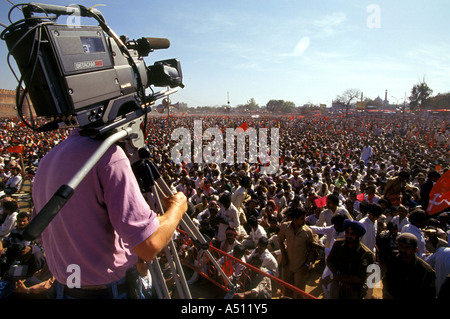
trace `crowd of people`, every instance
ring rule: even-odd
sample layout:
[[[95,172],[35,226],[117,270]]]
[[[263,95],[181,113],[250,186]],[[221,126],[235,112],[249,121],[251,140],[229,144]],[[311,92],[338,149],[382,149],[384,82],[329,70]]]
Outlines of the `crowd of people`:
[[[183,192],[188,199],[188,214],[215,247],[302,290],[306,290],[308,273],[320,265],[321,277],[319,283],[323,298],[449,298],[450,217],[447,208],[431,216],[426,211],[432,186],[450,169],[449,152],[450,130],[444,118],[426,118],[407,115],[400,122],[398,116],[373,114],[306,116],[276,116],[261,114],[257,117],[229,114],[212,116],[173,115],[169,117],[150,116],[147,124],[148,140],[145,156],[155,163],[165,181],[176,191]],[[45,292],[52,283],[52,277],[45,265],[45,247],[22,240],[19,233],[29,221],[29,214],[19,212],[21,184],[27,180],[31,181],[41,159],[50,149],[68,136],[68,130],[35,134],[12,118],[0,121],[0,160],[3,210],[1,215],[2,291],[6,294],[22,295]],[[279,128],[279,169],[273,174],[261,174],[261,163],[202,163],[173,161],[171,151],[176,142],[170,135],[178,127],[188,128],[193,136],[193,121],[201,118],[203,129],[216,126],[224,132],[226,128],[236,128],[245,122],[248,128]],[[247,269],[235,262],[229,277],[241,284],[238,298],[272,298],[273,292],[270,280],[258,273],[243,276]],[[369,265],[375,265],[374,273],[382,285],[382,296],[376,296],[370,281]],[[17,260],[28,261],[27,273],[14,277],[20,270]],[[142,188],[150,206],[155,207],[151,192]],[[200,257],[188,253],[184,256],[198,266]],[[12,147],[23,144],[20,153],[14,153]],[[188,280],[191,284],[198,279],[194,276]],[[285,297],[297,297],[286,292]]]

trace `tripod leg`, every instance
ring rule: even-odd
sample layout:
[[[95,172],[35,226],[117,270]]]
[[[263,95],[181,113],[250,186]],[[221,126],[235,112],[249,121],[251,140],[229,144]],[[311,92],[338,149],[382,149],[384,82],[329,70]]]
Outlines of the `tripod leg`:
[[[155,278],[156,290],[158,297],[162,299],[163,297],[167,299],[170,299],[170,294],[167,287],[164,276],[163,276],[161,267],[157,258],[158,257],[155,257],[152,262],[148,264],[152,277],[152,281],[154,277]]]
[[[207,242],[196,226],[191,219],[187,215],[183,215],[182,219],[180,223],[181,227],[186,231],[191,238],[196,239],[202,244],[206,244]],[[226,282],[232,291],[234,286],[228,277],[223,271],[221,267],[216,260],[212,255],[209,250],[204,250],[206,254],[214,266],[218,271]],[[160,177],[155,181],[156,183],[155,188],[161,193],[166,196],[169,196],[173,194],[169,187],[165,183]],[[160,188],[161,185],[163,189]]]
[[[172,190],[168,186],[162,178],[155,165],[153,162],[149,162],[150,173],[154,182],[153,189],[157,189],[163,196],[172,196],[173,194]],[[203,236],[188,215],[183,215],[182,220],[179,222],[182,227],[188,234],[192,238],[198,240],[202,245],[207,243]],[[209,250],[205,249],[204,251],[217,270],[221,275],[227,283],[229,288],[228,298],[233,295],[236,288],[232,283],[228,277],[224,272],[221,267],[216,260],[212,255]]]
[[[162,289],[160,285],[159,278],[158,278],[154,269],[154,267],[151,262],[148,262],[147,265],[148,269],[149,269],[152,280],[152,286],[153,286],[156,293],[158,299],[163,299]]]
[[[178,254],[172,239],[169,243],[169,246],[172,252],[172,256],[166,246],[165,251],[171,268],[174,275],[174,278],[177,285],[177,288],[181,298],[185,298],[192,299],[190,292]],[[152,186],[152,190],[154,193],[155,203],[158,209],[162,213],[164,212],[162,205],[157,188],[154,186]],[[180,289],[183,288],[183,290]]]

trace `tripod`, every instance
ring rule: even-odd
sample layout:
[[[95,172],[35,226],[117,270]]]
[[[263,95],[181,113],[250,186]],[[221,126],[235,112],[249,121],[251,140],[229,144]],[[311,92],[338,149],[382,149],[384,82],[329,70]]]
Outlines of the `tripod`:
[[[121,140],[125,140],[127,148],[136,150],[144,144],[142,131],[141,130],[142,118],[138,118],[117,128],[103,140],[100,146],[77,172],[68,183],[61,186],[52,197],[44,206],[40,212],[31,220],[24,230],[23,237],[27,240],[35,240],[63,207],[71,197],[78,186],[88,173],[111,146]],[[205,253],[226,282],[230,290],[226,298],[233,296],[235,288],[216,260],[208,250],[209,244],[200,232],[188,215],[184,214],[180,222],[180,226],[188,235]],[[164,249],[164,251],[174,278],[179,296],[183,299],[192,299],[182,266],[174,243],[171,239],[169,243]],[[161,177],[155,165],[151,161],[149,167],[152,181],[151,187],[155,200],[157,213],[164,214],[164,209],[163,204],[160,198],[173,195],[170,188]],[[171,298],[157,256],[155,259],[147,263],[158,299],[167,299]]]
[[[234,295],[235,287],[222,269],[220,265],[208,250],[209,244],[188,215],[184,214],[180,222],[181,227],[206,255],[228,285],[229,291],[225,298],[230,298]],[[149,161],[149,166],[150,172],[153,182],[151,187],[154,195],[158,211],[163,212],[160,197],[173,195],[173,192],[163,179],[157,169],[153,162]],[[174,247],[172,239],[169,245],[174,257],[174,261],[168,258],[172,269],[177,267],[181,282],[176,279],[177,287],[180,296],[184,295],[186,297],[190,295],[183,271]],[[149,263],[148,264],[153,278],[157,278],[158,282],[156,288],[158,296],[163,296],[167,297],[167,286],[165,285],[165,281],[161,281],[161,270],[156,259]],[[167,248],[166,246],[165,251],[167,256]]]

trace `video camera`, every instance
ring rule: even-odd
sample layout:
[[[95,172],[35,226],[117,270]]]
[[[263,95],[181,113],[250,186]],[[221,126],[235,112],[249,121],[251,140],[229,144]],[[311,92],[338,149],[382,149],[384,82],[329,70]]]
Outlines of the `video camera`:
[[[143,58],[154,50],[170,48],[169,39],[159,38],[144,38],[128,41],[126,36],[119,37],[108,27],[102,14],[97,9],[80,6],[61,6],[33,3],[16,5],[9,10],[20,6],[25,18],[9,25],[0,36],[6,42],[9,52],[15,59],[21,74],[16,94],[16,101],[18,113],[27,126],[39,132],[63,128],[79,127],[81,133],[92,136],[98,136],[142,116],[146,117],[150,106],[158,99],[163,98],[170,101],[167,96],[177,91],[176,87],[183,87],[181,66],[178,59],[170,59],[156,62],[150,66],[146,66]],[[63,15],[94,18],[100,24],[97,26],[65,25],[56,24],[56,20]],[[26,121],[23,110],[28,95],[33,105],[28,104],[31,123]],[[46,123],[37,128],[33,115],[44,118]],[[168,89],[154,93],[151,85]],[[145,91],[148,87],[153,93],[147,96]],[[45,15],[36,16],[40,13]]]

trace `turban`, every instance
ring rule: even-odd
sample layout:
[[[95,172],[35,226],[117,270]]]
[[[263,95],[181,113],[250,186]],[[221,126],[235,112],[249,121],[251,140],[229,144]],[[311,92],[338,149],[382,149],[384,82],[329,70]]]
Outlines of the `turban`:
[[[346,219],[343,224],[344,230],[348,229],[350,227],[353,231],[358,237],[362,237],[366,232],[366,228],[365,227],[361,222],[354,220]]]

